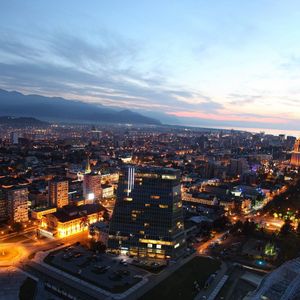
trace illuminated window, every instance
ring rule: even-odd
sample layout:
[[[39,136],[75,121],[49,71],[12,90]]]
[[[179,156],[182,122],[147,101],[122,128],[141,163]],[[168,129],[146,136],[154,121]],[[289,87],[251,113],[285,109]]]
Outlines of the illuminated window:
[[[148,223],[144,223],[144,227],[149,227],[151,225]]]
[[[124,201],[132,201],[134,199],[130,197],[126,197],[125,196]]]
[[[179,229],[183,228],[183,224],[181,222],[177,222],[177,224],[176,225],[178,229]]]
[[[150,207],[152,205],[148,203],[147,204],[146,202],[145,207]]]
[[[159,204],[159,208],[165,209],[168,208],[168,205]]]
[[[143,234],[144,234],[146,233],[142,230],[138,233]]]
[[[161,245],[156,245],[157,250],[158,249],[161,249]]]
[[[148,248],[152,248],[153,245],[152,244],[148,244],[147,246]]]
[[[157,199],[155,200],[160,199],[160,196],[156,195],[155,195],[151,195],[150,198],[153,199]]]
[[[141,243],[149,244],[162,245],[170,246],[174,245],[174,242],[170,241],[158,240],[144,239],[140,238],[139,241]]]
[[[175,180],[176,180],[176,175],[173,175],[165,174],[161,176],[162,179]]]

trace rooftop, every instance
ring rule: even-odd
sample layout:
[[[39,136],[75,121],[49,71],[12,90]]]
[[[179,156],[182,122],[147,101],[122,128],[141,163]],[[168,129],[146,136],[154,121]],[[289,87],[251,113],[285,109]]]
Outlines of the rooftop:
[[[67,222],[77,218],[96,213],[102,211],[106,210],[102,205],[95,203],[93,204],[87,204],[79,206],[71,206],[73,205],[66,206],[60,209],[56,212],[51,215],[53,215],[61,222]]]

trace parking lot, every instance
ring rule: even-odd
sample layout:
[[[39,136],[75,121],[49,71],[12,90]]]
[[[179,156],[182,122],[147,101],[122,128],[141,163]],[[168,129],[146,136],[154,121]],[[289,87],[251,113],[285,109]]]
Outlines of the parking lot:
[[[57,268],[81,279],[91,283],[103,289],[113,293],[120,293],[124,292],[142,280],[142,278],[148,273],[129,264],[122,258],[102,253],[101,254],[97,254],[90,250],[80,245],[75,245],[73,246],[67,247],[51,253],[45,258],[45,262]]]

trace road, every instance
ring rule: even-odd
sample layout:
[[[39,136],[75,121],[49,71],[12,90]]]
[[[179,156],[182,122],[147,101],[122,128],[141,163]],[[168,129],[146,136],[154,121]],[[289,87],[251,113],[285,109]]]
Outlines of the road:
[[[227,233],[225,232],[221,232],[223,233],[218,233],[211,239],[206,242],[202,243],[200,243],[197,247],[197,252],[200,254],[205,254],[211,245],[215,243],[219,243],[220,242],[222,237]]]
[[[57,239],[41,238],[37,238],[35,230],[27,229],[22,232],[11,235],[5,237],[1,237],[0,243],[4,245],[4,244],[9,246],[10,244],[15,247],[22,250],[22,254],[19,258],[19,260],[24,261],[28,260],[33,257],[36,252],[41,251],[45,251],[53,249],[57,247],[58,245],[63,244],[67,246],[73,244],[77,242],[86,242],[88,238],[88,233],[87,231],[79,233],[75,235],[65,238]],[[14,265],[20,261],[11,261],[9,265]]]
[[[3,241],[9,239],[26,234],[31,233],[36,233],[37,226],[33,226],[35,225],[28,227],[23,230],[24,231],[18,232],[8,233],[8,231],[1,231],[0,240],[1,241]]]
[[[29,228],[20,233],[15,233],[8,236],[2,237],[2,240],[7,240],[5,244],[1,243],[9,247],[11,246],[21,250],[22,255],[20,255],[14,260],[9,261],[10,268],[16,267],[23,271],[24,271],[40,279],[42,283],[48,282],[50,286],[54,286],[58,291],[62,291],[73,296],[77,299],[86,299],[90,300],[105,299],[108,297],[99,294],[99,292],[91,291],[87,288],[83,287],[76,282],[48,270],[41,270],[42,266],[36,264],[33,266],[34,262],[31,260],[37,252],[51,250],[58,247],[58,245],[63,244],[67,246],[79,241],[87,241],[88,232],[86,231],[66,238],[53,240],[48,238],[37,239],[35,230]],[[3,267],[0,271],[0,281],[7,277]],[[17,282],[14,283],[18,288],[24,279],[19,280],[16,276]],[[16,241],[19,237],[21,241]]]
[[[239,221],[245,222],[246,220],[253,221],[258,224],[259,224],[269,231],[276,231],[280,230],[280,229],[284,223],[284,221],[278,218],[275,218],[267,214],[262,214],[259,212],[255,212],[257,213],[253,213],[246,215],[240,215],[230,216],[229,218],[232,223]]]

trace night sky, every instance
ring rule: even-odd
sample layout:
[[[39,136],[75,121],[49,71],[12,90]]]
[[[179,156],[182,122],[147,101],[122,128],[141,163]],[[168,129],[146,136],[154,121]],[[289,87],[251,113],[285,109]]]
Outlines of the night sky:
[[[300,106],[300,1],[259,0],[247,1],[209,1],[205,0],[135,1],[74,1],[9,0],[0,2],[0,88],[19,91],[28,94],[34,93],[42,95],[56,96],[113,106],[126,107],[169,122],[203,126],[231,126],[299,130]]]

